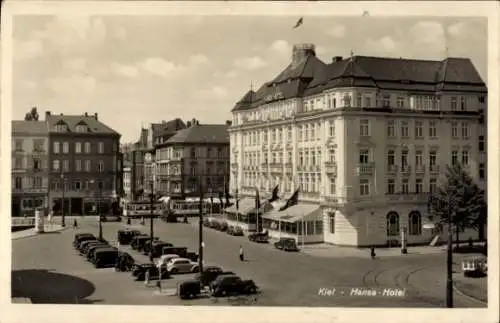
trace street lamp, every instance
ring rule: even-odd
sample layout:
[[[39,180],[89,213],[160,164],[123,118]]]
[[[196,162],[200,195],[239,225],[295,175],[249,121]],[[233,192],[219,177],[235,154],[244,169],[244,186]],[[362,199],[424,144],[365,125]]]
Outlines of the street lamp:
[[[60,175],[62,186],[62,190],[61,209],[62,218],[61,226],[64,227],[65,227],[65,221],[64,206],[64,202],[65,196],[64,196],[66,185],[66,179],[62,170],[62,167],[61,169]]]
[[[154,204],[155,196],[153,191],[154,187],[154,185],[153,181],[151,181],[150,206],[150,250],[149,254],[150,262],[154,264],[153,251],[153,236],[154,232],[153,227],[154,223],[153,219],[154,213]]]
[[[204,246],[203,237],[203,194],[202,181],[203,177],[201,176],[200,175],[199,186],[199,192],[200,196],[199,205],[199,272],[201,276],[203,273],[203,250]]]

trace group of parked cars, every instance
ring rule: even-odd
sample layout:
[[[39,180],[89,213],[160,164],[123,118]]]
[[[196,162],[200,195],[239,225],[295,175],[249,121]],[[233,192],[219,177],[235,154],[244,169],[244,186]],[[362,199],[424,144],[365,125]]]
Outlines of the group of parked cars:
[[[75,235],[73,243],[74,248],[88,261],[92,263],[97,268],[103,268],[114,267],[120,270],[125,270],[132,267],[135,261],[128,253],[121,252],[115,247],[111,245],[105,240],[101,240],[90,233],[80,233]]]
[[[244,235],[243,230],[240,226],[229,225],[226,221],[220,219],[210,218],[205,218],[203,221],[204,226],[223,232],[225,232],[230,235],[237,236],[242,236]]]

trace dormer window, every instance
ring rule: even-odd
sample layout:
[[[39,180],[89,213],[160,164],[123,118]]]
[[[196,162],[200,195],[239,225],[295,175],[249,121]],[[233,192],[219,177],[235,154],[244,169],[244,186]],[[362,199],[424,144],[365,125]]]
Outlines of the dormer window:
[[[61,122],[54,125],[54,131],[57,132],[66,132],[67,130],[67,125],[63,122]]]
[[[76,127],[76,132],[83,133],[88,132],[88,129],[87,125],[83,124],[78,124]]]

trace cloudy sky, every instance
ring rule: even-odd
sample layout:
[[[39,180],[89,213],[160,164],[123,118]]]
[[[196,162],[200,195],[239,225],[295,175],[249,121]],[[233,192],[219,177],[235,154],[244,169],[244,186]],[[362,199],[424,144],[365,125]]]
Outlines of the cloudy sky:
[[[41,115],[46,109],[56,113],[74,114],[98,112],[101,120],[122,134],[123,142],[137,140],[141,125],[179,117],[186,119],[197,118],[202,123],[222,123],[231,117],[229,112],[235,103],[250,87],[251,82],[256,87],[278,74],[290,61],[292,44],[304,42],[316,43],[318,56],[325,61],[330,61],[332,56],[347,56],[351,49],[355,54],[426,59],[442,59],[446,54],[446,43],[450,56],[470,57],[486,82],[487,76],[487,20],[482,18],[412,18],[332,17],[306,16],[301,28],[291,29],[298,17],[252,16],[16,16],[14,20],[13,118],[21,119],[30,107],[37,106]]]

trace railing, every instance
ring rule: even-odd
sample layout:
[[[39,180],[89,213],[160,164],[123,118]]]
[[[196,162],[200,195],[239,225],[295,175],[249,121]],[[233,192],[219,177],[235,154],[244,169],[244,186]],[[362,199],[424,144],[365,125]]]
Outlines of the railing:
[[[330,162],[325,162],[325,170],[327,174],[337,174],[337,166],[336,162],[334,162],[328,161]]]
[[[417,164],[415,167],[415,172],[418,173],[425,173],[425,166],[422,164]]]
[[[287,173],[291,173],[293,171],[292,166],[292,164],[291,163],[287,163],[286,165],[285,163],[285,170]]]
[[[374,163],[370,162],[371,163],[366,163],[358,164],[357,167],[357,174],[360,175],[373,175],[374,167]]]
[[[411,170],[411,166],[407,165],[401,165],[400,169],[401,173],[409,173]]]
[[[440,169],[439,165],[429,165],[429,169],[430,173],[437,174],[435,173],[439,173]]]
[[[276,163],[272,163],[271,162],[270,167],[271,172],[275,172],[282,173],[283,171],[283,165],[281,164]]]
[[[393,164],[388,164],[386,167],[386,172],[390,174],[395,174],[397,172],[398,166]]]
[[[33,217],[29,217],[25,218],[12,218],[12,224],[10,224],[14,227],[19,226],[34,226],[35,224],[35,218]]]
[[[399,193],[390,195],[386,195],[389,201],[402,202],[406,201],[407,202],[426,202],[428,201],[429,193],[419,193],[414,192],[410,193]]]

